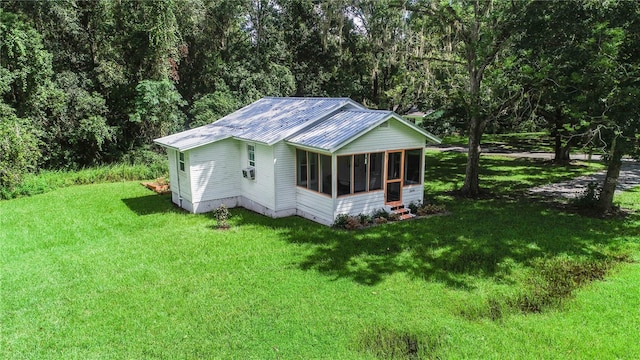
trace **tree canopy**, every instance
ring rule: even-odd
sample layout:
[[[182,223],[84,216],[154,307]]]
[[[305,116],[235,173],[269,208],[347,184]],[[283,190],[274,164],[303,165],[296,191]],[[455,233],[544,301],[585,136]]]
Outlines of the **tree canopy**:
[[[556,160],[565,161],[571,147],[588,145],[602,148],[615,165],[622,155],[638,153],[638,101],[640,12],[638,2],[581,0],[568,2],[471,0],[231,0],[94,1],[65,0],[61,1],[0,1],[0,129],[4,135],[1,169],[6,183],[20,179],[17,173],[45,168],[75,168],[117,161],[151,147],[153,137],[209,123],[263,96],[345,96],[373,108],[390,109],[402,114],[415,109],[432,114],[431,131],[455,131],[469,136],[469,149],[463,193],[475,197],[481,190],[479,174],[482,133],[486,131],[547,130],[556,138]]]

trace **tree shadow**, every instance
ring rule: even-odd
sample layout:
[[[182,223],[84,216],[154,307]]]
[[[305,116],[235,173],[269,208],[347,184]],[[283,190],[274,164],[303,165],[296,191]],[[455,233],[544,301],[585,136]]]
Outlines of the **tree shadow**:
[[[481,187],[484,192],[501,196],[508,192],[509,198],[515,195],[522,195],[530,188],[551,183],[569,180],[585,174],[586,165],[580,164],[558,165],[543,159],[523,158],[503,158],[492,156],[482,156],[480,162],[480,181]],[[453,190],[461,187],[464,182],[465,177],[466,155],[454,153],[429,153],[426,158],[425,184],[429,187],[449,187],[453,186]]]
[[[176,212],[180,211],[171,201],[171,195],[169,194],[158,195],[157,194],[122,199],[122,202],[131,210],[135,213],[140,216],[170,212]]]
[[[282,221],[266,218],[259,220],[251,216],[241,220],[238,224],[260,224],[278,228],[289,243],[303,246],[305,253],[294,265],[304,271],[316,271],[335,279],[346,278],[363,285],[375,285],[394,274],[403,273],[412,278],[440,282],[456,289],[473,289],[479,279],[488,279],[498,282],[509,282],[509,276],[514,268],[529,267],[538,259],[566,255],[596,260],[610,257],[609,252],[621,245],[620,240],[611,234],[640,234],[638,219],[628,222],[587,219],[574,215],[548,210],[542,206],[522,202],[484,201],[467,201],[456,208],[452,215],[427,218],[388,224],[355,231],[337,230],[316,224],[304,219]]]

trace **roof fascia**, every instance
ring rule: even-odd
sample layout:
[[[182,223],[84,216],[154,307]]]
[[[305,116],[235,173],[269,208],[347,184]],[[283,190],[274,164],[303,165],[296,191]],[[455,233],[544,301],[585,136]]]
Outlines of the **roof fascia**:
[[[308,146],[303,145],[292,142],[286,141],[285,139],[285,143],[296,148],[296,149],[300,149],[322,154],[327,155],[332,155],[331,151],[327,149]]]
[[[154,144],[155,143],[163,147],[175,150],[181,152],[187,151],[204,146],[217,142],[233,137],[231,135],[227,135],[223,137],[215,140],[202,143],[193,146],[185,147],[179,147],[173,146],[158,142],[158,141],[154,140]]]

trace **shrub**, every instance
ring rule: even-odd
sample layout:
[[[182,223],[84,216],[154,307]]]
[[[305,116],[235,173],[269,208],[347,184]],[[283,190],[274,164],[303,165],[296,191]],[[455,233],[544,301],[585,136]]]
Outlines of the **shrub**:
[[[362,227],[359,216],[349,216],[345,225],[345,229],[349,230],[353,230],[358,229]]]
[[[375,224],[384,224],[388,222],[388,219],[384,217],[375,217],[373,221],[374,221]]]
[[[359,221],[362,226],[368,226],[372,221],[372,216],[368,214],[359,214],[358,217]]]
[[[225,204],[222,204],[216,208],[212,213],[217,222],[217,227],[220,228],[224,229],[229,228],[228,220],[230,216],[228,209]]]
[[[373,218],[383,218],[388,219],[390,214],[384,208],[380,208],[380,209],[375,210],[372,215]]]
[[[415,201],[417,202],[411,202],[408,206],[409,210],[414,214],[417,214],[418,209],[421,207],[422,207],[422,203],[419,201]]]
[[[11,108],[0,103],[0,198],[9,198],[11,193],[15,188],[20,186],[25,176],[35,170],[41,154],[38,148],[39,142],[35,129],[27,120],[19,118],[14,114]]]
[[[442,205],[429,204],[425,204],[416,209],[416,214],[419,216],[423,216],[442,213],[446,212],[446,208]]]
[[[340,214],[338,215],[337,215],[332,226],[335,228],[339,228],[344,229],[346,228],[346,225],[349,218],[349,215],[347,214]]]
[[[586,189],[582,193],[582,194],[577,197],[573,200],[573,204],[579,207],[584,208],[596,208],[598,204],[599,199],[601,190],[602,190],[598,183],[594,182],[589,182]]]

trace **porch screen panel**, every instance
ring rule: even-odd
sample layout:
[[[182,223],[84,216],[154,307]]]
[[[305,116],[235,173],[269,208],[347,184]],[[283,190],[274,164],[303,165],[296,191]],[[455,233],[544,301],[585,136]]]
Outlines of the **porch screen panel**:
[[[310,190],[319,191],[319,183],[318,178],[319,174],[318,167],[319,167],[318,156],[320,154],[308,152],[309,181],[309,185],[308,187]]]
[[[387,197],[386,201],[389,202],[394,202],[401,201],[401,183],[399,182],[396,182],[392,183],[388,183],[387,186]]]
[[[354,175],[353,180],[354,193],[362,192],[367,191],[367,166],[366,162],[367,158],[366,154],[357,154],[359,155],[354,155],[353,160]]]
[[[421,149],[415,149],[413,150],[407,150],[405,153],[405,167],[404,171],[405,177],[404,181],[405,185],[417,184],[421,183],[422,176],[421,167],[421,157],[422,153]]]
[[[331,160],[331,156],[324,155],[320,155],[320,166],[321,188],[321,192],[332,196],[332,177]]]
[[[384,160],[384,153],[370,153],[369,156],[369,191],[377,190],[382,189],[382,185]]]
[[[338,185],[337,191],[338,195],[350,194],[351,190],[351,168],[352,156],[338,156],[337,164],[338,170],[337,178],[338,182],[337,187]]]
[[[297,186],[307,187],[307,176],[308,176],[307,172],[308,168],[307,157],[307,151],[297,149],[296,152],[297,176]]]
[[[388,154],[387,175],[387,180],[395,180],[401,178],[401,165],[402,151],[398,152],[392,152]]]

